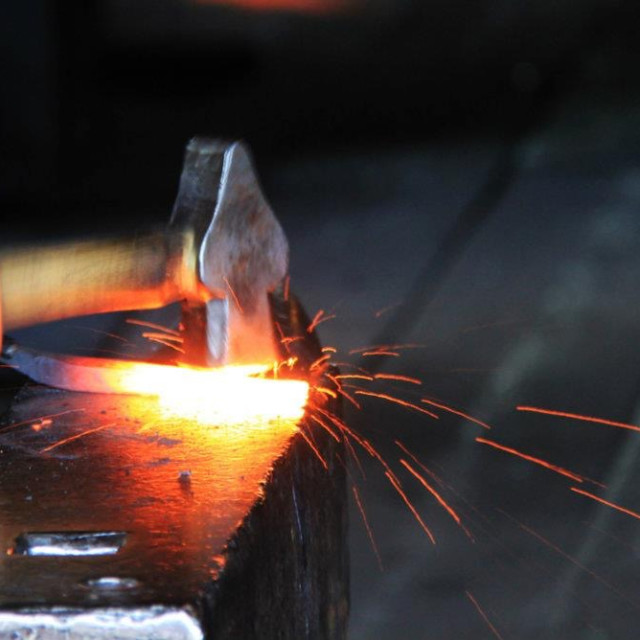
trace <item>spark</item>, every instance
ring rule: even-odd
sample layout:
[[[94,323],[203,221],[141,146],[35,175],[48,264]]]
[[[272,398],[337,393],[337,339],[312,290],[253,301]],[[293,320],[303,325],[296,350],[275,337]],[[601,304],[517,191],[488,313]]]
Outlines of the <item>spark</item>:
[[[85,331],[92,332],[96,334],[103,335],[110,338],[121,342],[128,346],[130,345],[130,341],[125,338],[114,333],[86,326],[76,325],[75,329],[76,328]]]
[[[501,635],[485,613],[476,599],[470,591],[466,590],[465,593],[466,595],[488,627],[496,638],[503,640]]]
[[[323,466],[326,471],[328,471],[328,465],[326,461],[321,454],[319,450],[308,435],[304,431],[303,429],[300,429],[299,432]]]
[[[523,530],[543,544],[589,575],[635,608],[639,605],[628,597],[613,585],[589,568],[577,560],[554,543],[523,523],[517,520],[502,510],[497,508],[497,511],[516,524]]]
[[[400,303],[395,303],[397,304],[390,305],[380,309],[374,312],[374,314],[373,314],[375,318],[379,318],[390,310],[400,306]]]
[[[291,279],[290,275],[287,275],[284,280],[283,293],[284,300],[288,302],[290,297],[290,283]]]
[[[319,386],[314,386],[314,389],[319,392],[327,396],[331,397],[335,399],[338,397],[338,393],[332,390],[325,387]]]
[[[68,443],[79,439],[90,434],[103,430],[109,427],[115,426],[116,423],[108,423],[110,424],[101,425],[97,427],[90,429],[84,431],[80,433],[61,440],[51,445],[40,450],[40,453],[45,453],[64,445]]]
[[[416,520],[427,535],[434,546],[437,542],[430,529],[422,519],[402,488],[400,483],[392,472],[388,470],[385,474],[392,485],[403,500],[413,515]]]
[[[325,311],[321,308],[315,315],[313,319],[307,328],[307,333],[311,334],[317,327],[319,325],[329,320],[333,319],[337,316],[334,314],[325,315]]]
[[[382,560],[374,537],[372,529],[368,520],[356,486],[353,484],[352,489],[355,501],[363,521],[373,551],[376,557],[380,570],[384,571]]]
[[[305,339],[305,337],[303,336],[294,336],[292,337],[284,337],[280,340],[282,345],[286,346],[292,343],[301,341]]]
[[[240,313],[240,314],[244,314],[244,310],[240,302],[239,298],[230,283],[227,277],[223,277],[223,279],[231,296],[233,301],[236,308]]]
[[[444,404],[436,402],[432,400],[426,398],[422,398],[421,402],[425,403],[440,409],[459,416],[486,429],[490,430],[491,426],[470,415],[459,410]]]
[[[374,379],[388,380],[393,381],[405,382],[416,385],[422,385],[422,381],[416,378],[413,378],[408,376],[393,374],[378,373],[373,376]]]
[[[153,329],[169,334],[173,335],[178,336],[180,335],[178,331],[164,326],[156,323],[145,321],[133,318],[129,318],[125,321],[130,324],[141,326]]]
[[[359,379],[367,381],[373,381],[374,377],[369,375],[361,374],[337,374],[339,375],[331,376],[333,380],[338,380]]]
[[[568,470],[545,461],[541,459],[524,453],[514,449],[483,438],[478,437],[474,440],[479,443],[488,445],[494,448],[511,454],[544,467],[559,474],[581,483],[583,482],[585,478]]]
[[[379,351],[381,350],[386,351],[397,351],[409,349],[426,348],[426,345],[418,343],[400,343],[398,344],[372,345],[352,349],[348,352],[350,355],[361,354],[364,352]]]
[[[450,516],[462,529],[472,542],[475,542],[474,538],[468,530],[463,524],[460,517],[456,512],[433,487],[429,484],[425,478],[421,475],[404,459],[400,459],[400,463],[422,484],[427,491],[429,491]]]
[[[397,351],[384,350],[380,350],[366,351],[361,354],[363,357],[380,356],[399,357],[400,355]]]
[[[331,358],[331,354],[326,354],[318,358],[310,365],[309,369],[312,371],[318,368],[323,364],[327,362]]]
[[[314,413],[310,413],[309,418],[315,422],[328,433],[333,438],[338,442],[340,442],[340,437],[334,432],[332,428],[319,418]]]
[[[636,431],[640,431],[640,427],[636,425],[585,415],[567,412],[540,408],[531,406],[517,406],[515,410],[526,412],[530,412],[572,419],[589,422],[611,426]]]
[[[373,397],[385,400],[391,403],[397,404],[425,414],[435,419],[440,419],[436,414],[410,402],[386,394],[361,390],[357,390],[354,394]]]
[[[84,412],[86,409],[71,409],[60,412],[32,418],[11,424],[0,429],[0,433],[2,433],[27,424],[32,424],[39,421],[42,422],[51,420],[71,413],[80,412]]]
[[[322,347],[322,350],[321,348],[322,353],[330,353],[334,354],[337,353],[337,349],[333,347]]]
[[[172,349],[180,353],[185,353],[184,349],[174,344],[173,340],[176,340],[171,338],[152,337],[143,334],[143,337],[145,337],[151,341],[162,345]]]
[[[640,515],[636,512],[616,504],[608,501],[596,495],[580,489],[575,487],[571,487],[571,491],[582,495],[588,497],[605,505],[628,515],[636,519],[640,520]]]
[[[142,337],[152,340],[164,340],[168,342],[174,342],[181,343],[185,340],[180,336],[176,336],[162,332],[143,332]]]

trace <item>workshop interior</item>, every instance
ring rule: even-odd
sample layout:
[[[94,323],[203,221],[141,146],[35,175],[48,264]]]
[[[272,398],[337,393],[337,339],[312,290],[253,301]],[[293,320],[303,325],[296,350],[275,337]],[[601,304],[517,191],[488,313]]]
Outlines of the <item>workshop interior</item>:
[[[0,637],[88,637],[210,638],[513,639],[611,640],[636,638],[640,611],[640,73],[637,9],[633,0],[86,0],[33,0],[0,6],[0,258],[3,330],[0,403]],[[272,370],[218,379],[219,368],[278,361]],[[161,416],[149,393],[164,401]]]

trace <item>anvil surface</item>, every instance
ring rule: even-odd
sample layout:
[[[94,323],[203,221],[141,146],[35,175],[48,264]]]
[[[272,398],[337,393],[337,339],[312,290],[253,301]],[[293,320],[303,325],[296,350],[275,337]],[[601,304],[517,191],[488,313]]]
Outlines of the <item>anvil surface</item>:
[[[255,424],[210,425],[163,415],[153,398],[71,393],[37,387],[24,391],[0,425],[0,572],[0,607],[4,610],[46,612],[58,606],[71,611],[114,609],[122,611],[159,606],[184,613],[191,620],[180,637],[211,637],[344,637],[347,608],[344,472],[340,460],[340,448],[332,439],[317,438],[329,467],[328,473],[295,432],[295,423],[284,420]]]

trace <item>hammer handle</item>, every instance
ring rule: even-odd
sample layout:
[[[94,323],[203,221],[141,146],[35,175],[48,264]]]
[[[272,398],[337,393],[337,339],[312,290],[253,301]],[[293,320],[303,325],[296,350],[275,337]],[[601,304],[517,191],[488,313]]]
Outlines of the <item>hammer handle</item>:
[[[0,314],[4,330],[81,315],[136,309],[156,308],[187,297],[193,298],[198,287],[192,238],[187,234],[152,233],[148,235],[121,239],[86,241],[42,247],[16,249],[0,252]]]

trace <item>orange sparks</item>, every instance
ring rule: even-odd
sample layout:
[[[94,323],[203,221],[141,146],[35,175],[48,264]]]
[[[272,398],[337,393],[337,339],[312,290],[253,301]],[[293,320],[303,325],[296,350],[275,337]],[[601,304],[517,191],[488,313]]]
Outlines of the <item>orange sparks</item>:
[[[632,600],[617,588],[595,572],[580,562],[558,546],[542,535],[526,525],[512,517],[501,509],[497,509],[498,512],[516,524],[523,530],[575,566],[589,575],[601,584],[637,609],[639,604]]]
[[[322,353],[337,353],[337,349],[333,347],[324,347],[321,349]]]
[[[309,368],[310,370],[314,370],[321,366],[321,365],[325,363],[331,358],[331,354],[325,354],[317,359],[311,364]]]
[[[488,627],[496,638],[503,640],[502,636],[499,633],[479,604],[471,592],[467,590],[465,593],[466,595]]]
[[[73,413],[80,412],[84,412],[84,409],[70,409],[64,411],[37,417],[10,424],[0,429],[0,434],[5,432],[27,424],[40,423],[44,425],[45,421],[50,426],[52,419]]]
[[[559,474],[581,483],[585,480],[585,479],[577,474],[560,467],[547,462],[539,458],[534,457],[511,448],[477,436],[476,441],[477,442],[488,445],[496,449],[509,453],[526,460],[544,467]]]
[[[151,322],[130,318],[125,320],[129,324],[141,326],[153,329],[168,334],[179,336],[179,331]]]
[[[325,315],[325,311],[321,308],[315,315],[313,319],[307,328],[307,333],[312,333],[317,327],[320,324],[336,317],[335,314]]]
[[[386,470],[385,474],[392,485],[403,500],[413,515],[416,520],[427,535],[434,546],[437,542],[430,529],[422,519],[402,488],[398,480],[397,480],[392,472]]]
[[[349,351],[349,355],[362,354],[365,352],[369,352],[390,351],[395,352],[401,350],[419,348],[425,348],[426,345],[417,343],[403,343],[399,344],[379,345],[372,345],[356,348]]]
[[[369,523],[356,486],[354,484],[352,488],[355,501],[361,516],[374,553],[376,557],[380,570],[384,570],[382,561],[373,533],[372,529]]]
[[[411,473],[438,502],[458,525],[462,528],[466,535],[473,541],[474,540],[470,533],[463,524],[460,517],[455,511],[433,487],[429,484],[425,478],[421,475],[404,459],[400,459],[400,463]]]
[[[397,304],[390,305],[388,306],[375,311],[373,315],[374,315],[375,319],[380,317],[392,309],[397,307],[401,304],[399,303],[395,303]]]
[[[288,302],[290,297],[290,282],[291,278],[288,274],[285,278],[284,282],[283,293],[284,300]]]
[[[168,334],[163,332],[143,332],[142,337],[152,340],[163,340],[169,342],[183,343],[183,338],[180,336],[176,336],[172,334]]]
[[[225,283],[234,302],[236,309],[242,314],[244,314],[244,311],[241,305],[238,297],[236,293],[226,277],[222,277]]]
[[[430,405],[461,417],[486,429],[490,430],[491,426],[477,419],[470,415],[446,405],[442,404],[426,398],[422,398],[420,402]]]
[[[417,385],[421,385],[422,381],[416,378],[401,375],[393,374],[389,374],[379,373],[372,376],[376,379],[387,380],[405,382]]]
[[[626,514],[636,519],[640,520],[640,514],[629,509],[623,507],[614,503],[608,501],[600,497],[588,492],[575,487],[571,487],[571,491],[583,495],[603,504],[609,507]]]
[[[315,386],[314,389],[319,392],[334,399],[338,398],[338,394],[334,391],[325,387],[317,386]]]
[[[334,432],[332,428],[315,415],[312,412],[309,416],[311,420],[315,422],[323,429],[333,438],[338,442],[340,442],[340,437]]]
[[[517,406],[516,410],[520,411],[537,413],[547,415],[572,419],[600,424],[636,431],[640,431],[640,427],[636,425],[585,415],[553,410],[530,406]]]
[[[373,397],[385,400],[392,403],[412,409],[425,414],[435,419],[440,419],[436,414],[410,402],[385,394],[360,390],[356,390],[354,394]]]
[[[366,351],[361,354],[363,357],[380,356],[399,357],[400,355],[398,352],[386,350],[375,350],[373,351]]]
[[[87,435],[100,431],[109,427],[115,426],[116,423],[112,423],[108,424],[102,425],[101,426],[86,430],[81,433],[77,434],[61,440],[51,445],[40,450],[40,453],[45,453],[68,443],[79,439]]]
[[[369,381],[372,381],[375,377],[363,374],[340,374],[332,377],[335,380],[342,380],[357,379]]]
[[[321,454],[317,447],[306,433],[304,433],[304,430],[300,429],[299,432],[323,466],[326,471],[328,471],[328,465],[326,461]]]

